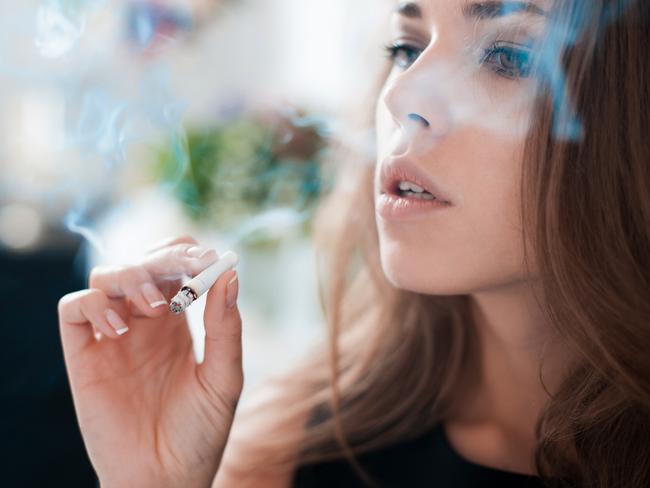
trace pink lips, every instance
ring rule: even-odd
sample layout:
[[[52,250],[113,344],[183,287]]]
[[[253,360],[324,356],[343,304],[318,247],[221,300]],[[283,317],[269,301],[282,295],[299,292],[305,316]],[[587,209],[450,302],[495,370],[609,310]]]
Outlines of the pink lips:
[[[453,205],[449,198],[431,179],[426,173],[408,159],[400,158],[388,158],[381,166],[381,193],[400,196],[398,186],[400,181],[408,181],[416,184],[435,196],[437,201],[446,203],[448,205]]]
[[[381,193],[376,200],[376,213],[386,220],[407,220],[420,217],[429,213],[433,210],[440,210],[452,208],[453,205],[447,196],[431,180],[427,175],[410,161],[403,159],[388,159],[381,167]],[[413,197],[401,196],[398,186],[400,181],[409,181],[423,188],[436,197],[433,201]]]

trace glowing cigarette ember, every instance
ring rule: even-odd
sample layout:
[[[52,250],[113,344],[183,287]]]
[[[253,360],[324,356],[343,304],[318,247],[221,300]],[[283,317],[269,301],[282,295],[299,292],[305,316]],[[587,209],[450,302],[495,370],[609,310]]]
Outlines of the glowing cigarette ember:
[[[169,306],[170,311],[176,314],[184,312],[192,303],[209,290],[212,285],[216,282],[223,273],[235,267],[239,261],[238,255],[231,251],[227,251],[220,257],[218,261],[200,273],[183,286],[172,300]]]

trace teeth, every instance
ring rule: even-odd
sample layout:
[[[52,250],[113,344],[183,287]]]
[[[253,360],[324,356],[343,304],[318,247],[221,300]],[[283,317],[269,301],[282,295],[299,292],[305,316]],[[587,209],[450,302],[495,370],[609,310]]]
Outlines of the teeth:
[[[429,200],[435,200],[435,197],[431,194],[427,192],[423,192],[419,193],[415,192],[406,191],[402,193],[402,196],[408,197],[412,197],[416,199]]]
[[[428,200],[436,200],[435,196],[430,193],[431,192],[426,191],[421,187],[413,183],[406,181],[401,181],[399,184],[399,189],[402,193],[403,196],[407,196],[414,197],[419,199]]]
[[[413,183],[406,181],[401,181],[399,184],[399,189],[403,191],[407,191],[410,190],[417,193],[421,193],[425,191],[424,190],[423,188]]]

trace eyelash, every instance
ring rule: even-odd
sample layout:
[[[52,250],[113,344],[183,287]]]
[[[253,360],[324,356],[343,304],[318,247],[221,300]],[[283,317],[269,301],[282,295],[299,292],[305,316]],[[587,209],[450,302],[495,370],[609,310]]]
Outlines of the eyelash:
[[[409,65],[416,60],[421,51],[414,47],[410,45],[403,43],[395,43],[384,46],[386,53],[387,57],[395,64],[397,58],[400,51],[410,52],[412,54],[416,52],[415,59],[413,59]],[[408,66],[404,68],[402,65],[405,70]]]
[[[485,50],[480,62],[483,65],[491,65],[493,70],[500,75],[510,79],[526,78],[530,76],[532,65],[532,52],[531,48],[521,44],[513,43],[502,41],[497,41]],[[510,60],[505,64],[500,55],[510,56]],[[499,59],[498,63],[494,63],[494,59]],[[514,62],[511,61],[513,57],[516,58]],[[507,63],[515,66],[506,66]]]
[[[482,65],[486,65],[497,74],[505,78],[510,79],[526,78],[530,76],[532,52],[532,50],[524,45],[502,41],[496,41],[489,47],[485,49],[479,63]],[[395,64],[400,52],[404,51],[409,56],[409,62],[407,66],[401,65],[399,66],[406,70],[417,58],[422,51],[408,44],[402,43],[395,43],[384,46],[388,58]],[[509,56],[508,62],[504,65],[504,59],[500,56]],[[513,64],[512,60],[513,56],[515,60]]]

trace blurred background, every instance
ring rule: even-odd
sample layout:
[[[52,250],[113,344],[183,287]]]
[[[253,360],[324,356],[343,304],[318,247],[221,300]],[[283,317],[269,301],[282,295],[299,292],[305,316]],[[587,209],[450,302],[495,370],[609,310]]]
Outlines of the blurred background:
[[[2,318],[3,351],[1,441],[4,486],[96,486],[76,424],[59,341],[56,306],[61,295],[86,287],[87,271],[96,264],[135,262],[149,245],[167,236],[189,234],[220,251],[235,249],[240,255],[240,306],[244,322],[244,395],[270,375],[288,368],[312,341],[322,340],[325,334],[318,296],[311,233],[314,209],[337,173],[332,143],[346,145],[371,158],[374,147],[371,131],[357,130],[347,123],[364,99],[383,60],[383,28],[390,2],[363,0],[142,0],[25,0],[0,3],[0,287],[9,304]],[[197,358],[201,360],[201,305],[188,312]]]

